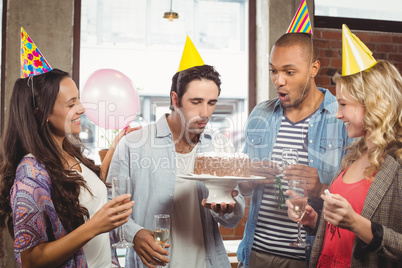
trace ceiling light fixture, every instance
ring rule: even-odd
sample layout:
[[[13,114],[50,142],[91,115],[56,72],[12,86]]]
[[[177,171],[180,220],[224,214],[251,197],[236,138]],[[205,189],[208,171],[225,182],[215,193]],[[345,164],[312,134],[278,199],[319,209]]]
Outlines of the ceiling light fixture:
[[[179,17],[177,12],[173,12],[172,9],[172,0],[170,0],[170,11],[164,13],[163,18],[168,19],[170,20],[168,21],[173,21],[173,19],[178,19]]]

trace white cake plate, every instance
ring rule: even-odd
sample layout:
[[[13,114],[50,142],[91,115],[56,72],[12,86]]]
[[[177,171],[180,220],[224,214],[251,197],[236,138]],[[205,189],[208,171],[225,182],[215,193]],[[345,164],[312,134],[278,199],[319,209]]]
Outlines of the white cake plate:
[[[255,180],[262,180],[267,178],[260,176],[255,176],[253,175],[249,177],[234,177],[230,176],[220,177],[209,175],[203,174],[199,175],[193,174],[186,174],[182,175],[178,175],[179,178],[191,180],[195,180],[200,181],[205,184],[205,185],[209,191],[209,195],[207,199],[207,203],[211,203],[214,202],[218,204],[224,202],[226,203],[235,202],[235,201],[231,194],[233,190],[234,190],[238,183],[243,182]]]

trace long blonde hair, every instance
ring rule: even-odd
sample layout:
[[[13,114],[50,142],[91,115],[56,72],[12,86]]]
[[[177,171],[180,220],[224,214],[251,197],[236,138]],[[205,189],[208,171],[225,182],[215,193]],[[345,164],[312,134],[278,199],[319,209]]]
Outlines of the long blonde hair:
[[[384,160],[386,155],[390,150],[394,150],[396,157],[400,159],[402,156],[402,127],[402,78],[396,67],[387,61],[379,60],[374,66],[366,70],[356,74],[348,76],[341,76],[337,73],[332,80],[336,83],[339,83],[341,92],[347,95],[347,97],[361,104],[365,107],[365,114],[363,122],[364,128],[368,135],[367,136],[356,139],[348,149],[348,152],[343,159],[341,165],[341,170],[343,170],[368,150],[366,143],[369,140],[374,146],[369,152],[369,160],[371,164],[364,172],[364,176],[371,177],[377,171]]]

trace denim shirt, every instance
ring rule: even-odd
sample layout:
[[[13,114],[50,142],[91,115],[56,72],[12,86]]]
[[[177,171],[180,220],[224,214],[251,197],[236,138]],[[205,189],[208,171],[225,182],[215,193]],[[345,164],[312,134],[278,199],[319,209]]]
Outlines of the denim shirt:
[[[113,156],[106,182],[111,182],[113,176],[127,176],[131,178],[130,192],[135,203],[131,217],[126,225],[124,234],[127,241],[132,241],[139,230],[144,229],[153,230],[153,215],[158,214],[166,214],[173,215],[174,195],[176,176],[176,163],[175,146],[172,135],[165,116],[163,116],[156,123],[128,134],[120,141]],[[202,206],[201,201],[208,196],[208,191],[203,183],[197,181],[199,204],[206,256],[206,268],[212,268],[231,267],[227,255],[217,223],[229,228],[235,227],[244,215],[245,201],[241,195],[235,196],[236,202],[235,211],[222,216]],[[215,140],[224,138],[218,133],[202,133],[197,147],[197,153],[214,151]],[[126,258],[126,267],[145,267],[133,248],[128,248]],[[108,197],[111,198],[111,190]]]
[[[309,122],[308,139],[308,160],[309,166],[316,168],[322,184],[329,184],[340,166],[341,160],[345,153],[345,148],[352,141],[347,135],[346,128],[341,120],[336,119],[336,114],[338,107],[336,99],[327,89],[319,88],[319,90],[325,94],[323,102],[320,106],[313,114]],[[279,99],[275,98],[261,103],[254,108],[247,122],[244,152],[249,154],[251,161],[257,161],[270,160],[271,155],[282,120],[283,110]],[[250,254],[254,239],[254,235],[263,194],[264,185],[259,185],[253,192],[247,221],[243,238],[239,246],[237,253],[238,258],[246,267],[248,266]]]

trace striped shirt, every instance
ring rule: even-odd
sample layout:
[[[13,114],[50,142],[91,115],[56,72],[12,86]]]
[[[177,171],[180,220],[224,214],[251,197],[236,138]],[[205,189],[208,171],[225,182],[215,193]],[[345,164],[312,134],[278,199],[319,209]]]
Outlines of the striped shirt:
[[[305,249],[296,247],[289,246],[290,243],[296,241],[298,229],[297,224],[289,219],[287,213],[287,209],[278,209],[277,203],[278,187],[274,184],[272,185],[265,185],[264,191],[255,232],[253,246],[253,250],[292,259],[305,260]],[[281,165],[282,159],[282,150],[285,148],[294,148],[298,150],[298,164],[304,165],[308,165],[307,139],[308,125],[311,116],[308,117],[296,123],[291,122],[286,116],[282,116],[282,121],[272,153],[271,160]],[[288,189],[288,185],[287,181],[282,180],[282,188],[284,192]],[[301,230],[302,237],[305,241],[306,235],[304,230]]]

